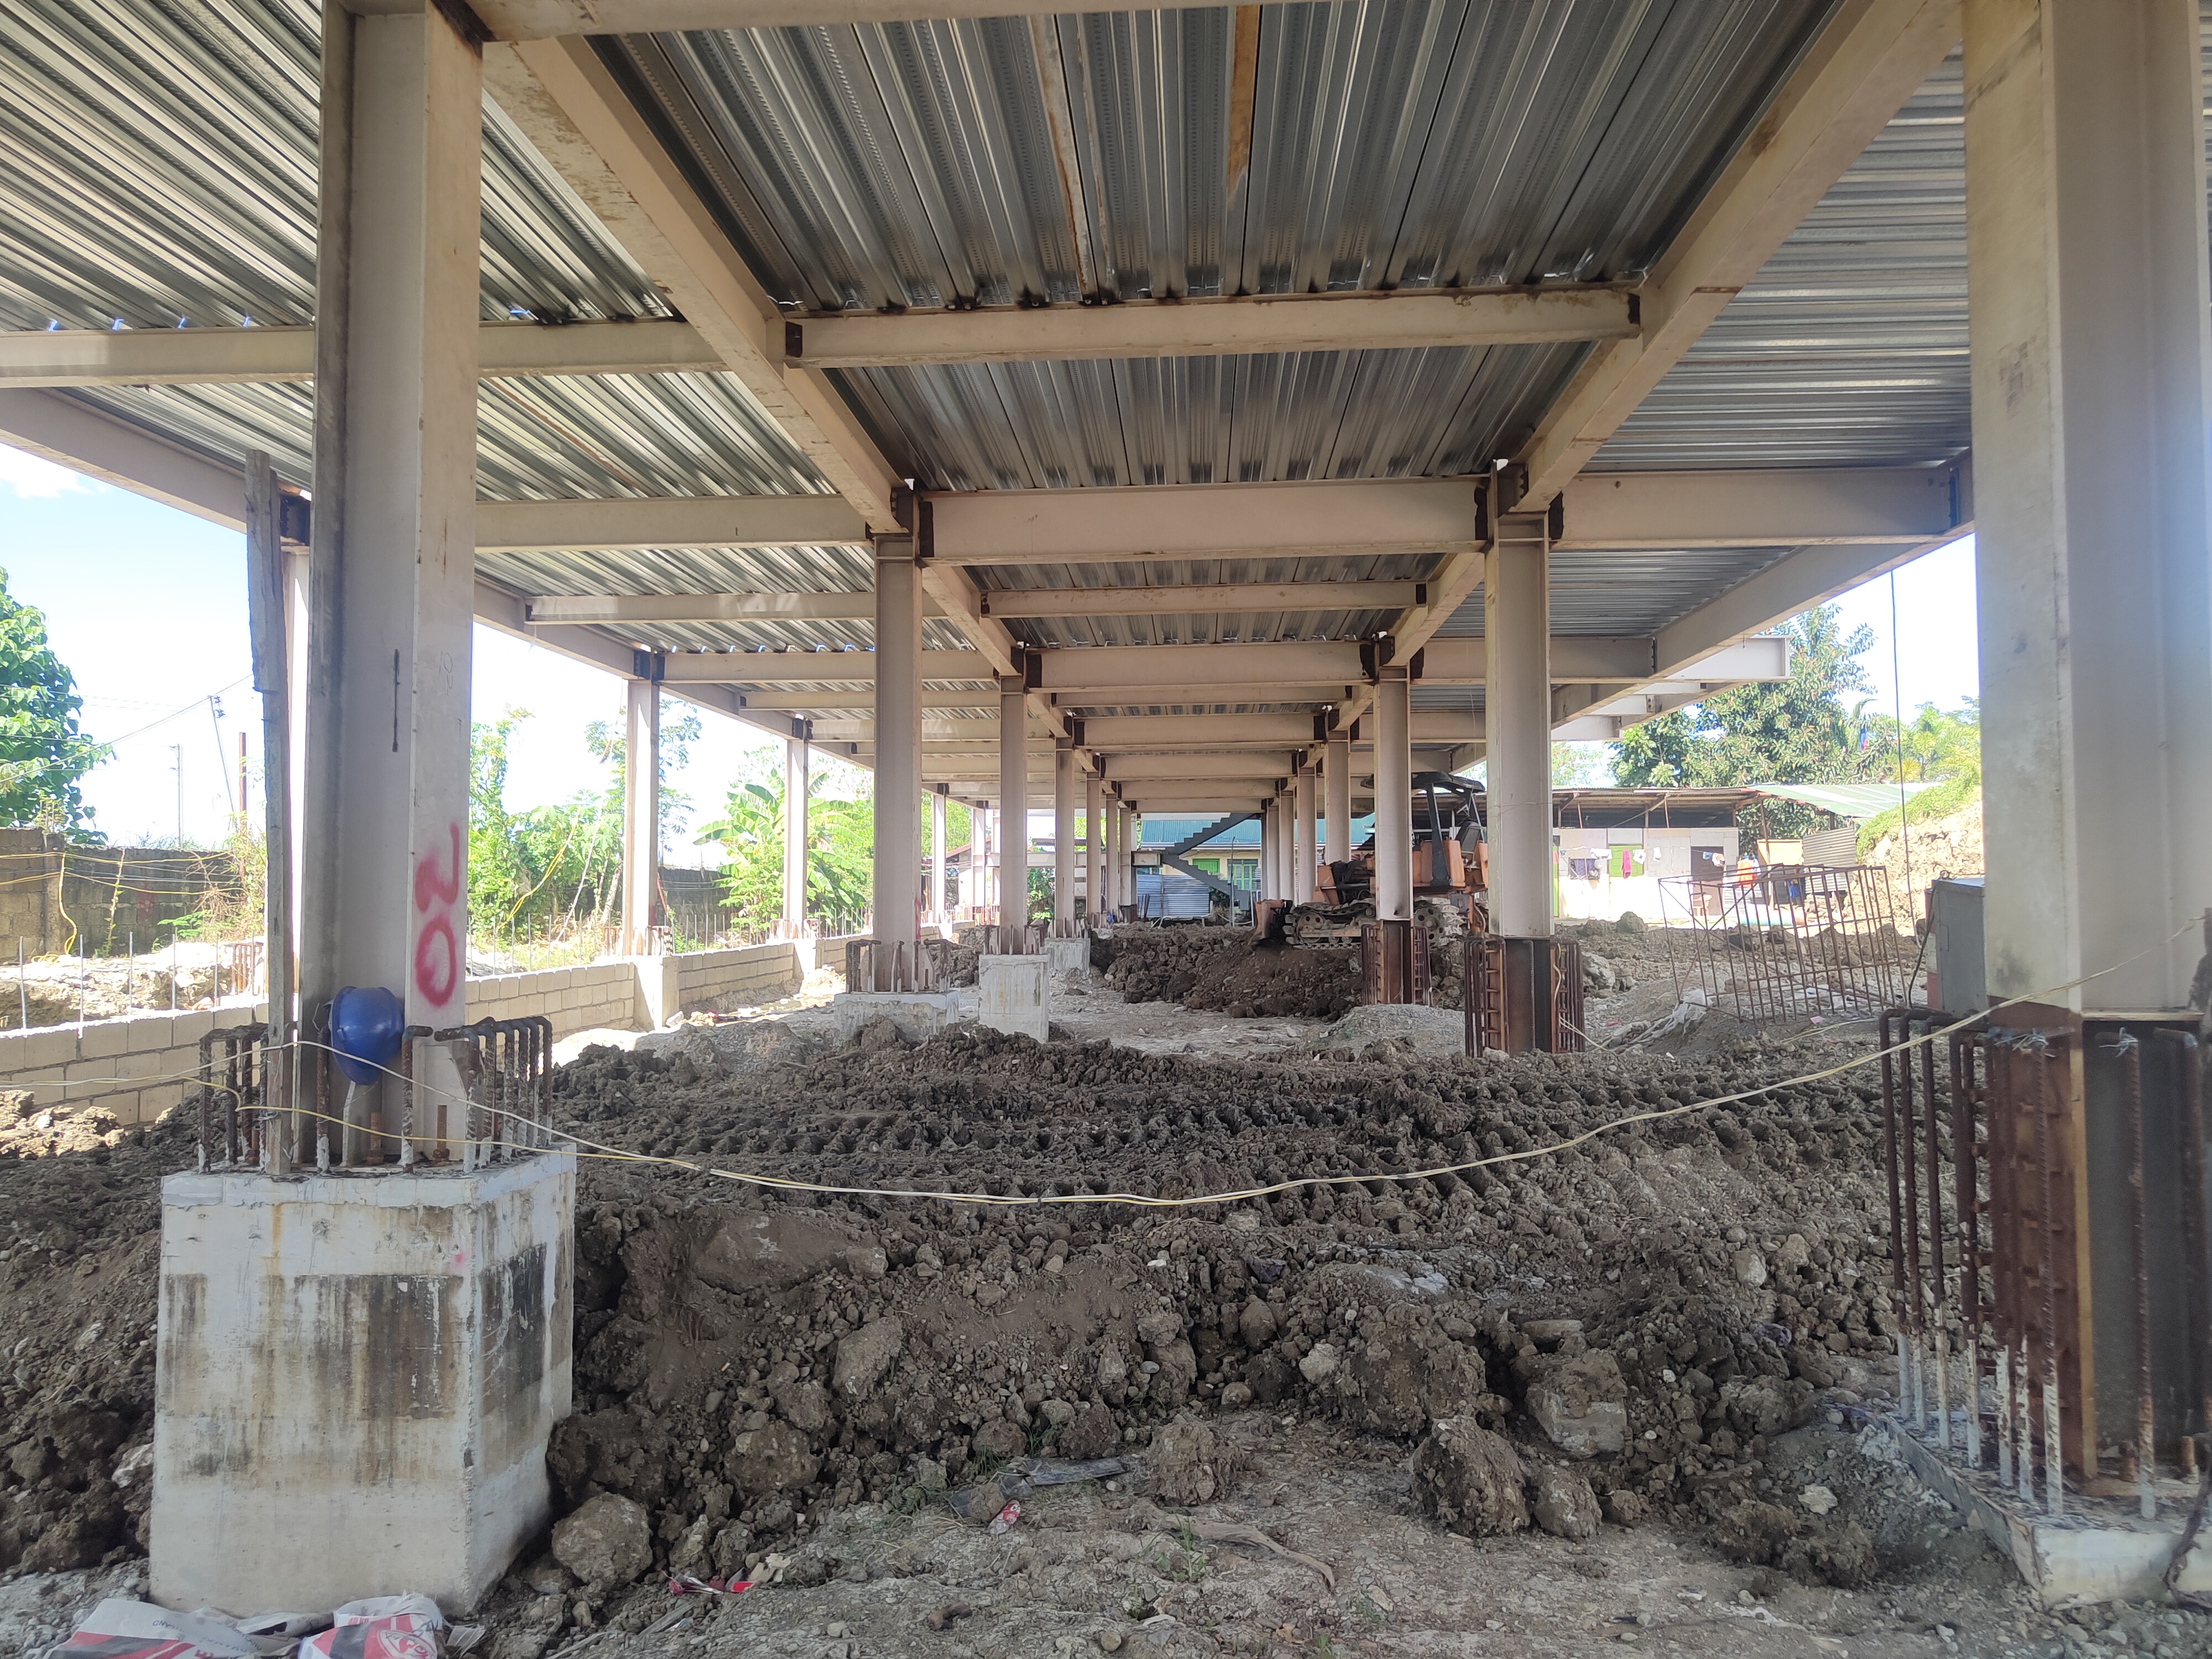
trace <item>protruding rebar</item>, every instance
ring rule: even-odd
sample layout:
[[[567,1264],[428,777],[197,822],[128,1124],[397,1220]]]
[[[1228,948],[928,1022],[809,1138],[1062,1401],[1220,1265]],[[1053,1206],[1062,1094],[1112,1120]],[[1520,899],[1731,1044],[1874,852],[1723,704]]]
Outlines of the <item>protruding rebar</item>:
[[[2140,1042],[2123,1028],[2116,1043],[2124,1087],[2124,1097],[2129,1154],[2129,1207],[2130,1235],[2136,1426],[2134,1461],[2141,1516],[2148,1521],[2156,1517],[2154,1409],[2152,1379],[2151,1322],[2145,1177],[2145,1148]]]

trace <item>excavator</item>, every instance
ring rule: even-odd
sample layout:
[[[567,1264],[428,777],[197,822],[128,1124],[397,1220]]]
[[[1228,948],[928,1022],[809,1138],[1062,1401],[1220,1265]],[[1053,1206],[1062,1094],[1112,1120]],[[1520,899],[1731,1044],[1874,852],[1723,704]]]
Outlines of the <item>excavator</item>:
[[[1484,790],[1480,783],[1448,773],[1420,772],[1412,776],[1413,873],[1416,896],[1447,902],[1466,916],[1487,886],[1487,845],[1483,809]],[[1327,863],[1318,872],[1322,902],[1334,906],[1352,904],[1372,899],[1374,872],[1373,837],[1351,860]]]

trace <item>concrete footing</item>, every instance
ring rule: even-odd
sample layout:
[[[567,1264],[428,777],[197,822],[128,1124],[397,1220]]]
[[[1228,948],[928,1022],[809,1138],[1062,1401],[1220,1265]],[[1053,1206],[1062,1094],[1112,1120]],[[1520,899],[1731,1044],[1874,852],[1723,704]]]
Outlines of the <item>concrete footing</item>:
[[[1043,954],[1048,977],[1053,981],[1085,983],[1096,978],[1091,964],[1091,939],[1087,935],[1075,938],[1048,938],[1043,943]]]
[[[941,1032],[959,1018],[959,998],[957,993],[844,992],[834,996],[829,1006],[832,1040],[846,1042],[878,1019],[889,1019],[905,1041],[920,1043]]]
[[[2122,1496],[2068,1493],[2071,1510],[2056,1519],[2022,1505],[2015,1495],[1999,1488],[1994,1472],[1965,1470],[1893,1419],[1891,1430],[1909,1465],[1926,1484],[1978,1526],[2012,1559],[2025,1583],[2045,1607],[2080,1606],[2111,1601],[2164,1599],[2163,1577],[2180,1541],[2196,1490],[2190,1483],[2166,1481],[2159,1519],[2146,1522],[2136,1512],[2133,1486]],[[2199,1595],[2212,1593],[2212,1534],[2195,1546],[2177,1579],[2176,1589]]]
[[[550,1516],[545,1451],[552,1425],[570,1409],[574,1158],[555,1152],[468,1172],[440,1170],[277,1180],[256,1173],[185,1173],[164,1181],[150,1549],[153,1596],[168,1607],[320,1611],[368,1595],[419,1590],[451,1611],[471,1608]]]
[[[1048,1041],[1049,1029],[1046,995],[1048,955],[986,955],[978,958],[979,1021],[989,1029],[1028,1036],[1041,1042]]]

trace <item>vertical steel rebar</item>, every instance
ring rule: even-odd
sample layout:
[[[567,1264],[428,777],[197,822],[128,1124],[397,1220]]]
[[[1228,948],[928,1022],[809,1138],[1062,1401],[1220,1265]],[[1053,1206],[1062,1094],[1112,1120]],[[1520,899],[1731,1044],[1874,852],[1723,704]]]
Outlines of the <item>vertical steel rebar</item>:
[[[1884,1117],[1884,1144],[1889,1207],[1889,1247],[1893,1313],[1897,1321],[1898,1398],[1901,1410],[1910,1399],[1910,1342],[1907,1328],[1899,1124],[1893,1046],[1893,1012],[1887,1010],[1878,1017],[1877,1026]]]
[[[2135,1457],[2140,1514],[2146,1521],[2156,1518],[2154,1407],[2152,1381],[2151,1322],[2145,1180],[2145,1143],[2139,1042],[2123,1028],[2116,1043],[2123,1074],[2129,1154],[2128,1172],[2136,1426]]]
[[[1924,1367],[1923,1287],[1921,1249],[1917,1138],[1917,1117],[1911,1054],[1909,1049],[1897,1058],[1899,1085],[1899,1139],[1905,1208],[1907,1343],[1911,1362],[1910,1381],[1909,1408],[1915,1428],[1924,1432],[1927,1427],[1928,1393]],[[1911,1011],[1897,1011],[1892,1042],[1901,1042],[1910,1032]],[[1900,1376],[1901,1391],[1908,1380]]]
[[[1934,1386],[1933,1408],[1938,1446],[1948,1449],[1950,1443],[1950,1417],[1946,1316],[1948,1299],[1944,1254],[1939,1125],[1933,1038],[1940,1017],[1930,1012],[1916,1017],[1909,1013],[1904,1024],[1909,1035],[1915,1023],[1923,1027],[1917,1050],[1922,1073],[1921,1098],[1924,1126],[1929,1207],[1927,1237],[1929,1253],[1929,1355]],[[1913,1055],[1908,1054],[1905,1063],[1910,1066]]]
[[[1968,1467],[1978,1469],[1981,1464],[1980,1401],[1979,1187],[1974,1113],[1978,1046],[1970,1033],[1953,1031],[1949,1042],[1954,1111],[1953,1143],[1955,1210],[1959,1231],[1960,1316],[1966,1393],[1965,1437]]]
[[[2193,1363],[2199,1392],[2198,1422],[2202,1430],[2212,1434],[2212,1239],[2208,1239],[2206,1176],[2207,1139],[2203,1055],[2196,1036],[2168,1030],[2159,1035],[2173,1048],[2180,1091],[2179,1139],[2185,1256]],[[2180,1436],[2186,1459],[2184,1474],[2192,1474],[2196,1447],[2191,1425],[2185,1420]]]
[[[2038,1032],[2028,1038],[2037,1075],[2036,1148],[2040,1182],[2041,1215],[2041,1378],[2045,1508],[2053,1517],[2063,1513],[2063,1429],[2059,1377],[2059,1340],[2056,1297],[2058,1252],[2056,1223],[2056,1188],[2053,1164],[2055,1128],[2051,1081],[2051,1050],[2046,1038]],[[2085,1448],[2085,1467],[2090,1455]]]

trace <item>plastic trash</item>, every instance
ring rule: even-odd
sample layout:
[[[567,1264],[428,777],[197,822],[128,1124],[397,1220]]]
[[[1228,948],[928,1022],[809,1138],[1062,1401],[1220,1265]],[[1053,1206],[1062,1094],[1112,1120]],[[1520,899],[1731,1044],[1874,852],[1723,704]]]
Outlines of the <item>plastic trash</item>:
[[[1011,1530],[1018,1522],[1022,1511],[1018,1502],[1007,1502],[988,1525],[988,1531],[994,1535],[1002,1534]]]
[[[301,1642],[298,1659],[440,1659],[447,1621],[433,1600],[417,1593],[369,1599],[343,1604],[335,1610],[333,1627]]]
[[[117,1597],[100,1601],[56,1652],[73,1659],[258,1659],[255,1639],[232,1624],[206,1614],[176,1613],[144,1601]]]

